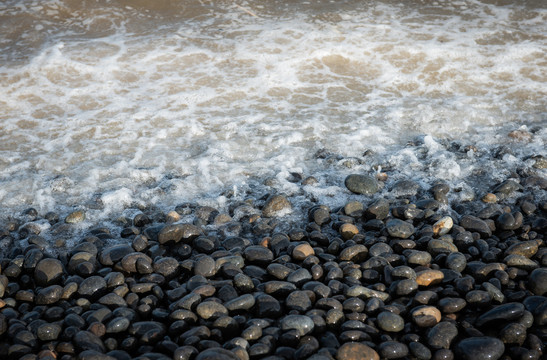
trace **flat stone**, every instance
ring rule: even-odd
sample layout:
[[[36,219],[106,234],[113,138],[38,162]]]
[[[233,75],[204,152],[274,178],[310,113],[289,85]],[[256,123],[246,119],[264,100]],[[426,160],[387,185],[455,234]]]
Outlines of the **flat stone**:
[[[466,300],[461,298],[455,297],[445,297],[445,298],[440,299],[438,304],[440,308],[443,313],[450,314],[458,312],[465,308],[467,305]]]
[[[245,248],[244,252],[244,256],[247,261],[252,264],[263,265],[268,265],[274,258],[273,252],[269,249],[263,246],[259,245],[252,245]]]
[[[538,244],[534,239],[529,241],[525,241],[516,243],[508,247],[505,251],[505,255],[520,255],[525,257],[530,258],[536,254],[538,250]]]
[[[250,310],[255,304],[255,298],[250,294],[245,294],[224,303],[224,305],[228,311]]]
[[[363,194],[367,195],[376,193],[379,188],[378,182],[375,177],[366,175],[354,174],[350,174],[352,175],[347,176],[344,183],[347,188],[352,192],[358,194]]]
[[[444,274],[442,271],[438,270],[428,269],[429,270],[424,270],[417,273],[416,274],[416,281],[419,286],[428,286],[435,285],[441,283],[444,278]]]
[[[477,320],[475,324],[478,326],[482,326],[490,322],[494,322],[499,321],[507,322],[519,319],[524,313],[525,309],[524,305],[520,303],[513,302],[497,306],[481,315]]]
[[[345,291],[345,295],[349,297],[355,297],[367,299],[372,298],[378,298],[383,301],[389,300],[389,294],[387,293],[370,289],[361,285],[356,285],[349,288]]]
[[[82,296],[90,298],[98,298],[106,291],[107,287],[106,281],[102,277],[98,276],[92,276],[85,279],[80,284],[77,293]]]
[[[354,245],[347,247],[342,250],[338,256],[339,261],[350,261],[355,263],[359,263],[366,260],[368,254],[368,250],[366,246],[360,244]]]
[[[209,319],[214,320],[221,316],[225,316],[228,315],[228,309],[223,305],[216,302],[210,301],[205,301],[196,306],[196,312],[202,319],[207,320]]]
[[[81,210],[80,210],[70,213],[65,219],[65,223],[72,224],[78,223],[84,221],[86,217],[85,214],[85,212]]]
[[[106,333],[109,334],[123,333],[124,332],[128,329],[130,325],[130,321],[128,318],[122,317],[117,317],[113,319],[106,325]]]
[[[203,351],[199,353],[195,360],[240,360],[240,358],[234,353],[228,350],[218,347],[214,348],[210,348]]]
[[[455,346],[455,353],[458,358],[464,360],[487,359],[496,360],[500,358],[505,351],[505,347],[502,341],[496,338],[490,337],[471,337],[462,340]]]
[[[448,254],[456,252],[458,252],[458,249],[456,245],[448,241],[443,240],[439,239],[434,239],[428,242],[428,252],[432,254],[432,256],[436,256],[440,254]]]
[[[478,232],[482,237],[487,238],[491,236],[492,232],[490,228],[486,223],[486,222],[481,219],[471,215],[464,215],[460,220],[460,225],[467,230],[473,232]]]
[[[379,354],[373,349],[365,344],[353,342],[344,343],[336,352],[336,360],[380,360]]]
[[[314,322],[310,317],[302,315],[288,315],[280,320],[280,326],[282,331],[295,330],[300,336],[304,336],[311,333],[314,329]]]

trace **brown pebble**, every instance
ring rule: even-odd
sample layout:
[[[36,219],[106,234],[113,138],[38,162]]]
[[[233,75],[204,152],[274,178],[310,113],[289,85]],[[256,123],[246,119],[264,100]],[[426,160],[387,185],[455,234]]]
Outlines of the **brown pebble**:
[[[439,284],[444,278],[444,274],[439,270],[435,270],[429,269],[428,270],[424,270],[417,273],[416,276],[416,282],[417,282],[419,286],[427,286]]]
[[[433,232],[435,236],[441,236],[446,234],[452,229],[454,222],[453,224],[453,220],[450,216],[446,216],[437,221],[433,226]]]
[[[355,225],[349,223],[345,223],[340,227],[339,231],[344,240],[348,240],[353,238],[353,236],[359,233],[359,231]]]
[[[492,193],[488,193],[484,195],[481,200],[486,203],[496,203],[498,200],[496,195]]]
[[[532,134],[527,131],[523,130],[514,130],[510,132],[509,132],[508,136],[518,141],[524,141],[528,142],[531,141],[532,137]]]
[[[173,223],[179,221],[181,217],[180,216],[176,211],[171,211],[166,214],[166,223]]]
[[[377,352],[373,349],[365,344],[352,342],[349,342],[342,345],[338,350],[336,354],[336,360],[379,360],[380,358]]]
[[[435,325],[441,321],[441,313],[436,307],[432,306],[421,306],[416,308],[411,311],[412,320],[420,327],[430,327]]]
[[[314,250],[309,244],[305,243],[303,244],[298,245],[293,249],[292,256],[295,260],[302,261],[311,255],[315,255],[315,251]]]

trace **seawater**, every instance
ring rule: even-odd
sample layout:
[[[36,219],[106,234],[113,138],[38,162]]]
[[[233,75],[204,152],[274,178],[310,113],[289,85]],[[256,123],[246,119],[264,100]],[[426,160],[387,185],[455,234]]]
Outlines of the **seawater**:
[[[437,179],[477,194],[522,168],[531,167],[538,156],[547,156],[547,7],[543,1],[466,0],[450,1],[287,1],[205,1],[133,0],[129,1],[7,0],[0,2],[0,218],[7,219],[32,206],[42,214],[53,210],[64,216],[75,209],[86,210],[89,225],[140,207],[156,206],[167,211],[187,201],[224,208],[231,200],[279,192],[287,194],[297,206],[317,202],[337,207],[353,197],[342,183],[349,173],[387,172],[386,190],[395,180],[412,179],[426,189]],[[317,177],[319,184],[304,186],[294,180],[294,174]],[[541,176],[546,176],[544,168],[535,170]],[[513,130],[523,136],[508,137]],[[316,156],[321,151],[331,156]]]

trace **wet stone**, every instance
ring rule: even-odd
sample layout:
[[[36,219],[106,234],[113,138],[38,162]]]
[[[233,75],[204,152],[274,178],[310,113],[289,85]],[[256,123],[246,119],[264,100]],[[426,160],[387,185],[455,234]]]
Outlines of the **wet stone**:
[[[248,246],[244,251],[244,256],[247,261],[252,264],[263,265],[268,265],[274,258],[272,251],[265,247],[258,245],[254,245],[252,246]]]
[[[393,341],[386,341],[381,343],[378,347],[378,352],[382,359],[396,359],[403,358],[408,355],[409,350],[407,346],[401,342]]]
[[[282,216],[284,215],[292,210],[292,205],[286,197],[282,195],[273,195],[268,198],[262,210],[262,215],[265,217],[269,217]]]
[[[431,352],[426,346],[419,342],[410,342],[408,345],[411,354],[415,357],[420,360],[427,360],[431,359],[432,356]]]
[[[85,212],[81,210],[80,210],[70,213],[65,219],[65,223],[72,224],[78,223],[84,221],[86,217],[85,214]]]
[[[377,192],[379,188],[378,182],[375,177],[366,175],[354,174],[350,174],[352,175],[347,176],[344,182],[347,189],[354,193],[359,194],[373,194]]]
[[[503,343],[508,344],[514,344],[522,346],[526,339],[527,333],[527,329],[525,325],[518,323],[510,323],[501,330],[499,335],[499,339],[503,341]]]
[[[35,301],[37,305],[50,305],[55,303],[60,300],[63,292],[63,288],[58,285],[51,285],[51,286],[43,288],[37,291]]]
[[[432,260],[432,258],[431,254],[425,251],[415,250],[405,250],[403,253],[405,256],[409,265],[419,265],[424,266],[430,264]]]
[[[103,265],[107,266],[111,266],[115,263],[119,261],[126,255],[134,252],[135,251],[130,245],[123,244],[112,246],[107,248],[102,251],[99,256],[99,262]]]
[[[486,238],[491,236],[492,232],[490,228],[485,221],[474,216],[470,215],[464,215],[460,220],[460,225],[467,230],[473,232],[478,232],[482,237]]]
[[[120,333],[124,332],[128,329],[130,325],[130,321],[128,318],[122,317],[117,317],[113,319],[106,325],[106,333],[111,334]]]
[[[463,360],[488,359],[497,360],[502,356],[505,350],[505,347],[502,341],[496,338],[490,337],[469,337],[471,338],[464,339],[457,344],[455,348],[455,353],[458,358]]]
[[[232,352],[222,348],[216,347],[214,348],[210,348],[203,351],[199,353],[195,360],[239,360],[241,359]]]
[[[455,313],[460,311],[467,306],[467,304],[465,300],[461,298],[446,297],[442,299],[438,302],[440,309],[443,313],[449,313],[447,314]]]
[[[514,302],[497,306],[481,315],[477,320],[475,324],[479,327],[491,322],[495,322],[499,321],[504,322],[509,322],[520,318],[524,313],[525,308],[523,304]]]
[[[451,252],[447,257],[445,261],[445,263],[448,268],[461,273],[462,272],[464,271],[467,265],[467,260],[464,254],[460,252]]]
[[[42,341],[52,341],[57,340],[57,339],[60,334],[62,330],[62,327],[58,324],[53,324],[47,323],[40,326],[39,326],[36,332],[37,338]]]
[[[196,260],[194,267],[194,274],[203,276],[207,278],[207,277],[211,277],[215,275],[216,273],[216,265],[215,261],[212,257],[208,256],[201,256],[200,258]]]
[[[221,316],[228,315],[228,311],[224,305],[211,301],[206,301],[199,304],[196,308],[196,312],[201,318],[206,320],[211,319],[213,320]]]
[[[289,315],[280,320],[280,326],[282,331],[296,330],[301,337],[310,333],[314,330],[314,322],[310,317],[302,315]]]
[[[353,342],[349,342],[344,344],[337,350],[336,355],[336,360],[379,360],[380,358],[379,354],[373,349],[365,344]]]
[[[82,296],[92,298],[97,298],[101,296],[106,290],[107,286],[106,282],[103,277],[97,276],[92,276],[87,278],[80,284],[78,288],[77,293]]]
[[[417,273],[416,274],[416,281],[419,286],[428,286],[435,285],[441,283],[444,278],[444,274],[442,271],[429,269],[430,270],[424,270]]]
[[[441,312],[436,307],[432,306],[420,306],[411,310],[411,316],[412,320],[418,327],[430,327],[434,326],[441,321]]]
[[[410,223],[403,221],[399,219],[390,219],[386,224],[386,228],[390,236],[398,238],[406,239],[414,233],[414,226]]]
[[[46,258],[41,260],[36,266],[34,272],[34,278],[36,282],[39,286],[48,286],[56,283],[60,281],[62,277],[64,269],[62,264],[59,260],[50,258]]]
[[[93,350],[101,353],[105,353],[106,349],[102,340],[97,336],[87,331],[78,331],[74,336],[73,340],[76,346],[83,351],[88,350]]]
[[[449,349],[453,341],[456,337],[458,335],[458,331],[456,326],[450,322],[444,321],[436,325],[428,332],[427,337],[428,344],[435,349]]]
[[[547,268],[539,268],[532,271],[528,279],[528,287],[533,294],[537,295],[542,296],[547,294]]]
[[[255,298],[250,294],[245,294],[243,295],[238,297],[224,303],[224,307],[225,306],[227,310],[232,311],[245,310],[249,310],[254,306],[255,302]]]
[[[309,256],[316,254],[314,250],[309,244],[305,243],[304,244],[300,244],[295,247],[292,252],[292,256],[295,260],[299,261],[303,261],[304,260]]]
[[[393,332],[399,332],[403,330],[404,326],[404,319],[400,316],[394,313],[387,311],[385,311],[378,314],[377,319],[378,327],[384,331]]]

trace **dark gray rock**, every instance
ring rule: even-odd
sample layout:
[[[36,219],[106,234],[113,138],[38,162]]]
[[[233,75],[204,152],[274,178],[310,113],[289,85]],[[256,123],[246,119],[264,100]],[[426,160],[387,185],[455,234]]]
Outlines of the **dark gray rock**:
[[[524,314],[525,308],[523,304],[514,302],[497,306],[483,314],[477,319],[475,324],[479,327],[491,322],[509,322],[520,318]]]
[[[455,346],[455,353],[458,358],[464,360],[487,359],[497,360],[502,356],[505,350],[505,347],[502,341],[496,338],[490,337],[471,337],[462,340]]]
[[[64,269],[62,264],[59,260],[51,258],[47,258],[41,260],[36,266],[34,272],[34,278],[36,282],[39,286],[47,286],[52,285],[59,282],[63,275]]]
[[[366,175],[354,174],[350,174],[352,175],[347,176],[345,180],[345,186],[352,192],[358,194],[367,194],[365,195],[373,194],[377,192],[379,188],[378,182],[375,177]]]
[[[414,227],[411,223],[397,219],[390,219],[386,224],[386,228],[389,234],[393,237],[405,239],[412,235],[415,231]]]

